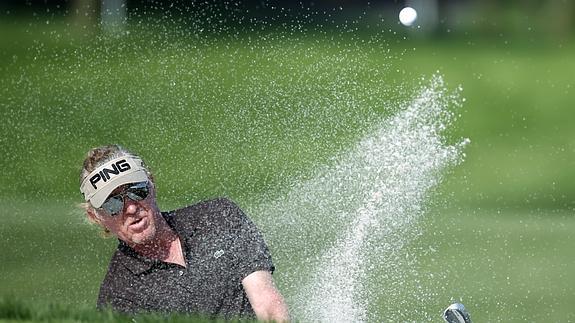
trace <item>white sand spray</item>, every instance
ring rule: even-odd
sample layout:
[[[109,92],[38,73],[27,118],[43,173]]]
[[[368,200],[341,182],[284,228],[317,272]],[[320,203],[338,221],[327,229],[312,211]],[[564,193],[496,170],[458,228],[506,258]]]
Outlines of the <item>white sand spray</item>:
[[[468,140],[452,145],[445,143],[444,130],[453,123],[452,107],[460,104],[459,91],[447,91],[440,76],[434,76],[428,84],[423,86],[416,97],[392,117],[384,121],[350,150],[336,157],[332,166],[320,169],[312,178],[296,184],[286,195],[271,202],[266,202],[251,211],[270,222],[261,224],[274,250],[274,259],[279,268],[286,267],[291,269],[280,274],[280,287],[286,295],[294,319],[301,321],[340,322],[381,321],[394,321],[394,313],[402,311],[407,304],[401,298],[409,284],[404,284],[405,274],[402,270],[411,259],[403,249],[421,229],[417,225],[417,220],[424,214],[426,202],[431,190],[439,184],[445,170],[461,162],[464,156],[462,149]],[[382,298],[387,299],[389,313],[383,314],[375,309]],[[412,317],[413,321],[430,319],[426,313],[418,313],[419,317]]]

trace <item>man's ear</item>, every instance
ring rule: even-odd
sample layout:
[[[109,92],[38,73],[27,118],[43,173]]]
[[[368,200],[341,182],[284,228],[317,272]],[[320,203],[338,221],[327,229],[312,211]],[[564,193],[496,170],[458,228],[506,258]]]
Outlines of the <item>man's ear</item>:
[[[95,211],[92,207],[88,207],[86,210],[86,212],[88,219],[92,222],[96,224],[100,224],[101,225],[99,218],[97,215],[96,210]]]

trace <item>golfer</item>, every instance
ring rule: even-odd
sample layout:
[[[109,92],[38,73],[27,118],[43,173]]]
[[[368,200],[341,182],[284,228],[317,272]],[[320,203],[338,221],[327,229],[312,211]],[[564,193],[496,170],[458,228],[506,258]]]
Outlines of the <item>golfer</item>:
[[[274,269],[270,253],[258,229],[231,200],[223,198],[211,200],[168,212],[160,212],[156,202],[156,190],[153,177],[141,158],[116,144],[92,149],[86,156],[80,178],[80,189],[86,201],[84,205],[88,218],[119,239],[119,244],[110,262],[108,271],[101,286],[97,304],[99,308],[109,307],[123,313],[159,312],[164,313],[190,313],[225,319],[252,318],[263,320],[285,321],[289,319],[288,310],[283,298],[274,285],[271,273]]]

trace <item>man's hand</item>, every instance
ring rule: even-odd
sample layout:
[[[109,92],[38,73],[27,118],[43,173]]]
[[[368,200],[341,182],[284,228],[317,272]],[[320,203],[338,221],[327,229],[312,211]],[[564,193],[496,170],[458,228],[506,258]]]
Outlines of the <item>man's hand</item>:
[[[287,306],[282,296],[273,283],[273,279],[271,273],[267,271],[255,271],[242,280],[242,284],[252,307],[258,319],[264,321],[271,321],[282,322],[289,321],[289,315]]]

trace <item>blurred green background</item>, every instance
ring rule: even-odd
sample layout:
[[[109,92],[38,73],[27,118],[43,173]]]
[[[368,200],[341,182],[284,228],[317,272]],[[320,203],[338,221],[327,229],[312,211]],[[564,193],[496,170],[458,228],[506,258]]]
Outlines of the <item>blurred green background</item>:
[[[116,241],[100,239],[79,210],[78,173],[84,154],[95,145],[121,143],[144,157],[156,175],[162,210],[225,194],[247,209],[274,194],[280,194],[296,180],[329,163],[331,157],[351,146],[372,126],[397,111],[432,74],[442,75],[449,89],[463,88],[464,105],[454,110],[458,117],[447,131],[448,142],[470,137],[465,162],[448,172],[421,224],[424,233],[408,247],[419,254],[419,271],[431,273],[449,271],[437,293],[437,304],[420,304],[427,311],[439,313],[452,299],[464,302],[476,321],[575,321],[575,274],[573,196],[575,189],[575,129],[571,126],[575,96],[575,7],[570,1],[376,1],[368,2],[322,1],[297,5],[285,2],[209,4],[195,1],[193,5],[130,1],[111,18],[99,15],[104,5],[91,1],[33,1],[23,4],[7,1],[0,8],[0,110],[3,122],[0,128],[0,207],[0,297],[11,297],[38,304],[53,302],[91,308]],[[415,27],[400,26],[396,15],[405,4],[415,7],[420,15]],[[435,246],[432,254],[420,252],[428,245]],[[281,269],[275,274],[281,287]],[[285,264],[289,271],[298,264]]]

